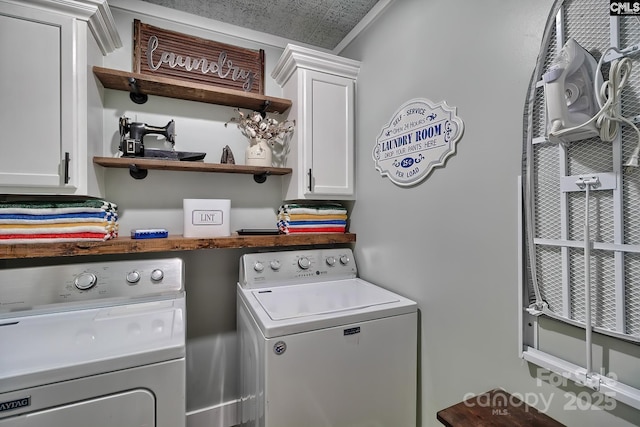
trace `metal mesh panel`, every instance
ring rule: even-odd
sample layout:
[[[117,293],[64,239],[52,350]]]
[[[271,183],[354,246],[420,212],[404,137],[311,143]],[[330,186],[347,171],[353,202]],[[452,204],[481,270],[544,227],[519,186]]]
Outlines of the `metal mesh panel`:
[[[621,129],[620,139],[612,143],[602,141],[597,137],[565,144],[565,150],[552,143],[534,144],[532,157],[534,233],[535,238],[545,240],[535,245],[535,266],[540,294],[552,312],[571,321],[585,322],[585,269],[584,249],[573,245],[584,240],[585,191],[563,191],[561,184],[561,165],[566,165],[566,176],[611,174],[620,170],[619,157],[625,162],[638,144],[638,134],[626,124]],[[640,245],[640,168],[627,168],[622,171],[622,188],[590,191],[589,210],[590,241],[612,245],[606,249],[592,250],[590,259],[592,322],[594,326],[607,330],[624,333],[640,342],[640,247],[621,247],[621,244]],[[609,11],[609,3],[603,0],[565,1],[561,35],[554,28],[542,66],[544,73],[557,55],[557,36],[562,35],[562,43],[572,37],[598,60],[604,51],[616,37],[611,35]],[[633,58],[633,70],[621,97],[621,113],[626,117],[640,116],[640,54],[636,54]],[[532,120],[533,138],[545,135],[546,119],[544,92],[536,88]],[[620,18],[620,47],[627,47],[640,42],[640,22],[633,17]],[[624,298],[616,299],[616,283],[624,282]],[[617,319],[624,317],[624,331],[617,330]],[[624,253],[624,263],[616,264],[617,251]],[[609,78],[609,64],[602,66],[603,78]],[[622,265],[625,271],[616,271],[616,265]],[[567,235],[562,234],[564,223]]]
[[[640,244],[640,168],[627,168],[623,176],[623,206],[624,228],[625,232],[624,243],[629,244]],[[631,154],[631,150],[625,150],[624,159]]]
[[[532,126],[533,138],[543,137],[546,133],[546,116],[544,94],[544,87],[540,87],[536,89],[533,108]]]
[[[547,50],[542,69],[543,73],[547,71],[550,65],[554,60],[558,54],[558,50],[555,43],[553,43],[547,46]],[[555,40],[557,36],[555,27],[551,32],[551,40]]]
[[[562,292],[562,282],[560,273],[562,272],[561,249],[556,247],[536,247],[537,266],[537,270],[540,286],[540,292],[544,301],[546,301],[550,310],[562,316],[563,299]]]
[[[600,0],[591,0],[583,1],[565,1],[564,6],[565,11],[564,16],[565,41],[569,38],[573,38],[588,51],[594,55],[598,50],[608,47],[610,43],[610,35],[608,26],[601,24],[604,22],[609,22],[609,4]]]
[[[624,169],[623,178],[623,206],[625,235],[624,242],[630,244],[640,244],[640,168],[634,168],[630,167]],[[629,158],[638,143],[638,134],[632,129],[626,126],[622,130],[622,155],[623,161]],[[622,109],[625,115],[630,115],[625,111],[638,111],[640,105],[637,92],[627,91],[631,94],[622,97]],[[632,72],[632,77],[630,84],[640,88],[640,71],[636,67]]]
[[[628,16],[626,17],[622,17],[619,24],[620,30],[619,34],[620,42],[620,46],[618,47],[624,48],[632,45],[640,41],[640,25],[634,16]]]
[[[561,237],[560,228],[561,223],[560,208],[560,197],[559,162],[558,147],[548,144],[537,144],[534,147],[534,171],[535,181],[534,186],[536,228],[535,233],[536,237],[551,239],[558,239]]]
[[[601,172],[613,171],[613,159],[611,143],[602,142],[599,138],[590,138],[567,145],[568,167],[568,175],[578,175]]]
[[[632,58],[633,60],[632,66],[633,66],[632,70],[628,78],[627,84],[621,95],[622,112],[624,116],[631,117],[640,114],[640,99],[638,96],[638,89],[640,82],[640,70],[638,66],[638,58]],[[629,137],[633,140],[637,141],[637,134],[625,126],[624,129],[629,129]],[[640,42],[640,35],[636,41],[636,42]]]
[[[624,243],[631,244],[640,244],[640,168],[625,168],[623,176],[623,211],[625,236]],[[636,116],[640,113],[640,69],[639,58],[635,57],[634,66],[627,85],[629,89],[623,91],[621,99],[621,110],[625,116]],[[640,24],[631,16],[620,20],[620,46],[625,47],[640,42]],[[622,133],[623,161],[629,158],[638,143],[638,134],[628,126],[623,126]]]
[[[590,271],[591,277],[591,300],[592,304],[591,311],[592,325],[614,331],[616,324],[616,307],[614,298],[615,292],[613,279],[615,270],[613,253],[602,251],[592,251]],[[569,252],[570,265],[571,311],[570,319],[585,322],[585,295],[584,288],[585,284],[584,255],[583,249],[570,248]]]
[[[626,329],[624,333],[640,338],[640,254],[634,253],[625,255],[625,317]]]
[[[613,206],[612,191],[594,191],[590,193],[589,225],[590,229],[590,240],[594,242],[614,243]],[[585,193],[581,192],[572,192],[568,194],[569,228],[569,233],[568,240],[584,241],[585,203]]]
[[[533,138],[546,136],[546,110],[544,94],[544,87],[537,88],[535,96],[533,116]],[[555,43],[548,46],[542,67],[542,73],[546,72],[558,53]],[[554,28],[551,32],[552,39],[556,39],[556,29]]]

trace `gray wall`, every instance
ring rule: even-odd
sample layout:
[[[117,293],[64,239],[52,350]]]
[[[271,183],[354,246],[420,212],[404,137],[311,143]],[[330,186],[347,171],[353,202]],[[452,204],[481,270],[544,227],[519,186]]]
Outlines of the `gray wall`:
[[[249,250],[221,249],[126,256],[127,258],[182,257],[186,266],[187,317],[187,411],[197,411],[234,401],[238,396],[236,380],[237,366],[235,323],[235,301],[239,257]],[[230,230],[242,228],[275,228],[276,211],[281,202],[281,177],[269,177],[264,184],[256,184],[251,175],[157,171],[150,171],[144,180],[133,180],[126,169],[105,169],[106,198],[119,206],[121,235],[127,235],[132,228],[165,227],[172,234],[183,234],[182,201],[186,198],[231,199]],[[225,122],[236,115],[234,108],[151,96],[145,105],[133,104],[125,91],[104,90],[103,106],[105,156],[116,156],[118,152],[118,118],[124,115],[135,121],[162,126],[172,119],[176,122],[176,150],[206,152],[205,162],[219,163],[224,145],[230,145],[238,164],[243,164],[246,141],[234,124],[224,127]],[[265,50],[266,95],[281,96],[281,89],[269,76],[283,49],[229,36],[217,31],[215,23],[178,14],[147,15],[112,6],[112,11],[124,47],[105,58],[105,67],[132,71],[132,25],[135,17],[144,23],[179,32],[248,48]],[[226,427],[231,418],[223,416],[216,420],[215,426]],[[204,427],[210,424],[200,423],[199,416],[189,420],[189,426]],[[163,148],[163,143],[150,136],[144,143]],[[128,2],[113,2],[118,6]]]
[[[462,400],[469,393],[481,393],[497,386],[522,396],[542,410],[549,402],[549,415],[570,426],[638,425],[640,413],[618,402],[613,411],[576,409],[574,397],[585,390],[569,384],[556,387],[559,381],[545,381],[545,374],[536,380],[538,370],[518,358],[518,276],[517,177],[520,173],[522,138],[522,118],[525,96],[536,60],[543,30],[553,1],[501,0],[398,0],[341,54],[363,62],[357,85],[357,199],[351,217],[352,230],[357,233],[356,255],[362,277],[417,300],[421,310],[421,388],[422,426],[437,426],[436,412]],[[400,188],[376,172],[371,154],[377,137],[398,107],[410,99],[421,97],[455,106],[465,125],[464,135],[444,168],[437,169],[422,183],[411,188]],[[590,401],[598,399],[586,388]]]

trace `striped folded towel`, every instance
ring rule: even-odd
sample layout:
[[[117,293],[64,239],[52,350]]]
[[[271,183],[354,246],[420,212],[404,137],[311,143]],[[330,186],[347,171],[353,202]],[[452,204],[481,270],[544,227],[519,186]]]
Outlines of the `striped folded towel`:
[[[336,203],[318,204],[313,203],[309,204],[299,204],[295,203],[293,204],[283,204],[279,209],[279,214],[287,215],[296,214],[325,215],[346,215],[348,210],[341,205]]]
[[[340,204],[332,203],[321,204],[315,203],[304,204],[300,203],[294,204],[284,204],[278,209],[277,226],[281,233],[287,234],[298,233],[345,233],[347,225],[347,209]]]
[[[0,244],[61,242],[82,240],[87,241],[103,241],[118,237],[118,221],[117,204],[93,197],[57,196],[20,196],[2,195],[0,199]]]

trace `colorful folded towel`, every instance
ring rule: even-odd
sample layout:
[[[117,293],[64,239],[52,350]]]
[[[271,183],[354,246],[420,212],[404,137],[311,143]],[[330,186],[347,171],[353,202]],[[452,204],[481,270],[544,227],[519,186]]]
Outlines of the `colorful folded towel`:
[[[113,237],[109,234],[93,233],[51,233],[49,234],[16,234],[0,235],[0,244],[35,243],[51,243],[55,242],[84,241],[103,241],[108,240]]]
[[[0,199],[0,244],[65,242],[79,240],[102,241],[118,237],[118,221],[117,204],[100,199],[89,197],[59,196],[24,196],[2,195]]]
[[[9,214],[3,213],[3,210],[0,206],[0,224],[7,223],[32,223],[33,221],[50,222],[60,222],[79,221],[92,222],[98,220],[111,220],[113,213],[101,211],[102,212],[87,212],[67,213],[51,214],[47,213],[17,214]]]
[[[347,220],[347,214],[331,214],[327,215],[315,214],[316,215],[310,214],[287,214],[283,213],[278,215],[279,219],[291,221],[302,220]]]
[[[278,213],[289,215],[294,214],[329,215],[346,215],[348,210],[339,204],[330,203],[328,204],[285,204],[280,207]]]
[[[323,204],[315,203],[293,203],[291,204],[284,204],[278,209],[277,222],[277,226],[281,233],[287,234],[296,233],[345,233],[346,231],[348,217],[346,208],[339,204],[335,203],[327,203]]]
[[[303,228],[289,228],[283,229],[279,230],[285,234],[293,234],[314,233],[345,233],[345,228],[333,227],[329,227]]]
[[[24,223],[18,224],[0,224],[0,235],[17,234],[36,234],[65,233],[74,233],[79,232],[88,233],[99,233],[107,231],[111,231],[116,228],[115,224],[105,221],[103,222],[93,222],[41,224],[28,224]]]

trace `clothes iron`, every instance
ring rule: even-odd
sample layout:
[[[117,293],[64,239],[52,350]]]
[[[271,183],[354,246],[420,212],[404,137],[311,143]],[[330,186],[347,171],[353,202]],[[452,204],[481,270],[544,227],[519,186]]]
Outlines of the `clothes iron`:
[[[123,157],[139,157],[189,161],[201,160],[205,157],[206,153],[202,153],[182,152],[173,150],[149,149],[144,147],[144,135],[155,134],[164,136],[167,142],[172,143],[172,149],[175,144],[175,123],[173,119],[165,127],[151,126],[145,123],[135,122],[130,122],[129,118],[122,116],[119,121],[120,143],[120,149]]]
[[[601,82],[603,80],[594,57],[573,39],[569,39],[565,44],[557,57],[551,64],[548,71],[542,76],[544,84],[547,118],[547,136],[550,141],[557,142],[570,142],[598,136],[599,131],[593,118],[598,113],[596,94],[594,90],[594,79],[597,73]]]

